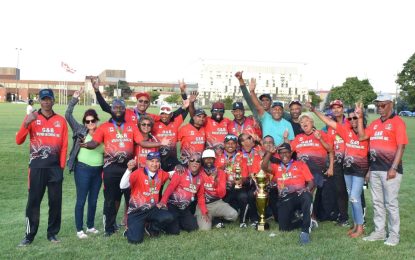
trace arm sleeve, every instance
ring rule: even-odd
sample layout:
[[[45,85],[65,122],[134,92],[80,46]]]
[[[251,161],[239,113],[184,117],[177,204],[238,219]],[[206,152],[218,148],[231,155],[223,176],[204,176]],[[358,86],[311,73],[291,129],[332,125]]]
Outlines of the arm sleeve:
[[[103,125],[101,125],[101,126],[97,128],[97,129],[93,135],[93,139],[91,139],[97,143],[101,144],[104,140],[104,136]]]
[[[107,113],[111,114],[111,107],[105,100],[100,92],[101,91],[96,91],[98,92],[95,92],[97,100],[102,110]]]
[[[163,194],[162,198],[160,202],[164,204],[167,204],[167,201],[170,196],[175,190],[178,185],[179,185],[181,176],[176,173],[175,173],[172,178],[164,193]]]
[[[303,170],[302,172],[304,176],[306,181],[310,181],[313,180],[313,176],[309,169],[310,168],[306,165],[308,164],[302,163]]]
[[[128,169],[127,169],[122,177],[121,181],[120,182],[120,189],[126,189],[130,187],[130,181],[131,171]]]
[[[77,122],[73,116],[73,111],[76,104],[78,103],[79,99],[75,98],[72,98],[68,105],[68,107],[65,113],[65,118],[74,133],[75,134],[82,126]]]
[[[344,140],[346,140],[347,132],[345,126],[341,125],[343,124],[337,123],[336,124],[336,133]],[[333,136],[333,139],[335,139],[335,136]]]
[[[68,146],[68,128],[66,123],[65,120],[63,124],[62,141],[62,146],[60,156],[60,166],[63,170],[65,168],[66,158]]]
[[[248,90],[246,86],[247,85],[241,85],[240,88],[244,98],[248,106],[252,112],[253,115],[256,120],[259,121],[259,118],[258,113],[253,103],[252,99]]]
[[[290,140],[294,140],[295,137],[293,129],[291,123],[290,124],[287,120],[287,128],[289,133],[288,138]]]
[[[27,136],[28,135],[31,128],[31,124],[29,124],[28,128],[26,128],[24,127],[26,118],[27,117],[26,115],[21,126],[19,130],[16,134],[16,144],[20,145],[23,144]]]
[[[134,142],[137,144],[139,144],[143,141],[143,137],[141,133],[138,129],[138,127],[133,127]]]
[[[397,124],[396,133],[397,133],[396,137],[396,141],[397,145],[404,145],[408,144],[408,140],[406,128],[405,122],[403,120],[399,120],[399,123]]]
[[[181,107],[179,108],[173,112],[172,119],[176,119],[175,118],[180,116],[181,115],[183,120],[185,119],[188,113],[188,110],[186,109],[184,109]]]
[[[203,181],[202,181],[199,189],[197,193],[198,203],[198,205],[203,215],[206,215],[208,212],[206,205],[205,196],[204,198],[205,192],[204,185]]]

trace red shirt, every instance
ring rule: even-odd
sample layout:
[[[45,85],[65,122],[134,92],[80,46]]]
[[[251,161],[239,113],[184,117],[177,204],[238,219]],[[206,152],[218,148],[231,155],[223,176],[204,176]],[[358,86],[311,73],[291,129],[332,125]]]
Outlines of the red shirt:
[[[359,136],[353,130],[349,125],[344,125],[337,123],[336,125],[337,133],[345,142],[345,156],[343,164],[344,168],[344,174],[355,175],[355,176],[364,177],[364,176],[368,170],[368,146],[369,144],[367,140],[363,141],[359,141]]]
[[[207,213],[204,196],[204,187],[202,179],[199,175],[193,176],[190,171],[187,170],[185,174],[174,173],[170,182],[161,199],[161,203],[165,204],[169,203],[174,205],[181,209],[186,209],[195,198],[196,194],[199,207],[204,215]]]
[[[294,192],[298,191],[306,187],[306,183],[314,179],[308,167],[305,163],[301,161],[291,160],[287,167],[283,164],[271,164],[272,173],[273,177],[272,181],[277,183],[278,190],[281,195],[285,195]]]
[[[326,169],[327,150],[323,146],[319,140],[314,136],[314,132],[307,136],[305,133],[301,133],[295,137],[295,138],[291,143],[292,150],[297,152],[297,159],[302,161],[306,163],[313,174],[322,174]],[[318,130],[314,130],[320,132],[322,137],[324,141],[330,145],[332,145],[331,138],[325,133]]]
[[[136,124],[124,123],[120,126],[115,125],[112,120],[111,122],[107,122],[98,127],[93,136],[93,140],[98,143],[104,143],[104,169],[110,165],[118,165],[124,168],[127,168],[127,162],[133,158],[134,152],[134,143],[140,143],[142,140],[142,136],[137,127]]]
[[[180,115],[176,117],[170,122],[167,125],[160,121],[156,122],[153,127],[152,130],[153,134],[157,139],[161,141],[161,140],[166,138],[171,141],[171,148],[170,150],[174,152],[175,155],[176,153],[176,145],[178,141],[179,133],[179,127],[182,125],[183,121],[183,117],[180,113]]]
[[[236,166],[239,165],[241,172],[241,177],[246,179],[249,175],[248,171],[248,167],[246,163],[247,162],[243,160],[243,157],[242,152],[239,151],[234,153],[234,155],[228,155],[225,150],[222,155],[220,157],[216,157],[215,162],[215,167],[222,170],[226,173],[227,179],[227,186],[232,188],[235,182],[236,174]]]
[[[158,148],[145,148],[139,145],[140,144],[135,144],[135,147],[134,156],[137,156],[137,160],[136,160],[138,167],[145,167],[145,165],[147,158],[147,154],[151,152],[155,152],[158,151]],[[153,142],[157,142],[157,140],[153,137],[151,138],[150,138],[146,141]],[[142,137],[141,131],[140,134]]]
[[[181,144],[181,160],[186,163],[191,154],[198,153],[202,153],[205,147],[205,139],[206,141],[205,133],[205,129],[206,128],[202,127],[198,129],[189,123],[181,127],[179,133],[178,137]]]
[[[224,171],[217,168],[217,172],[216,179],[212,176],[207,174],[206,173],[204,169],[202,169],[200,173],[200,175],[204,184],[205,196],[205,203],[207,204],[218,200],[223,198],[226,194],[226,175]]]
[[[147,113],[143,114],[137,113],[139,112],[135,109],[129,108],[125,110],[125,120],[127,123],[131,123],[137,126],[139,118],[143,115],[147,115],[153,118],[154,122],[156,122],[160,120],[160,118],[158,115]]]
[[[129,204],[128,214],[135,211],[140,210],[144,210],[149,209],[154,206],[159,202],[159,194],[163,185],[169,178],[169,174],[163,170],[159,169],[152,179],[150,176],[148,176],[146,168],[139,168],[131,174],[129,179],[131,192]]]
[[[256,175],[261,169],[261,164],[262,158],[261,153],[262,153],[261,149],[263,149],[259,146],[255,146],[250,152],[247,152],[242,149],[242,151],[241,151],[243,159],[242,158],[243,163],[247,165],[248,169],[248,174],[251,175]]]
[[[206,145],[211,148],[221,144],[223,145],[224,140],[225,136],[228,134],[228,128],[231,124],[231,120],[227,118],[223,118],[223,120],[219,123],[211,118],[212,117],[206,117],[205,129],[206,131]]]
[[[406,126],[403,120],[398,115],[393,115],[385,121],[383,123],[380,118],[372,122],[366,130],[366,134],[370,139],[370,170],[375,171],[387,171],[391,168],[397,151],[398,145],[404,145],[408,144],[408,139],[406,131]],[[400,162],[397,170],[399,173],[403,173],[402,162]]]
[[[257,135],[260,141],[262,138],[262,133],[261,129],[255,120],[252,116],[248,116],[250,117],[245,117],[244,121],[241,125],[239,124],[234,120],[228,125],[228,132],[229,134],[233,134],[238,137],[239,137],[239,135],[243,133],[248,134],[254,137]]]
[[[26,129],[24,126],[24,122],[27,116],[25,118],[22,125],[16,135],[16,143],[19,145],[24,143],[27,135],[30,134],[30,153],[29,168],[50,168],[59,167],[64,169],[65,165],[68,142],[68,130],[66,120],[61,116],[54,113],[51,117],[47,118],[40,111],[34,113],[37,114],[37,119],[30,123]]]

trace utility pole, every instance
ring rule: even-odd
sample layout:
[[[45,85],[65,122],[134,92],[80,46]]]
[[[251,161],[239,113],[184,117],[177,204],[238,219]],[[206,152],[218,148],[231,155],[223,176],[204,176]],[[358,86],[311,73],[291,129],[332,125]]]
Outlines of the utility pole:
[[[16,73],[15,72],[16,80],[16,95],[14,101],[18,101],[17,100],[19,96],[18,89],[18,81],[20,77],[19,64],[20,53],[22,50],[22,48],[15,48],[15,49],[17,52],[17,58]]]

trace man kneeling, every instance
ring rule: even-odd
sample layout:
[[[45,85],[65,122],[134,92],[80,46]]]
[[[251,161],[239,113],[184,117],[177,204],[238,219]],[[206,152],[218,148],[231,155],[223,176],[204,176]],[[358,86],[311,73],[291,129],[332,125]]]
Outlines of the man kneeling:
[[[310,242],[309,231],[311,219],[311,215],[310,211],[312,203],[312,196],[310,192],[314,185],[313,181],[313,177],[307,165],[301,161],[293,160],[292,157],[291,147],[288,143],[284,143],[277,147],[273,147],[269,150],[266,153],[261,166],[264,171],[271,172],[273,176],[272,181],[276,183],[278,188],[278,199],[277,204],[278,212],[279,230],[284,231],[289,231],[301,226],[302,231],[300,235],[300,244],[306,244]],[[272,155],[277,149],[281,160],[279,164],[275,163],[269,164]],[[295,218],[295,212],[300,209],[302,213],[302,220],[292,223]]]
[[[128,227],[124,235],[125,235],[130,243],[140,243],[143,241],[144,233],[145,232],[151,235],[158,235],[158,233],[173,221],[173,217],[166,208],[159,208],[156,206],[159,200],[159,194],[162,187],[169,177],[168,173],[160,169],[160,154],[157,152],[151,152],[147,154],[146,165],[144,168],[139,168],[131,173],[131,171],[135,168],[136,164],[135,160],[128,161],[128,168],[121,179],[120,188],[123,189],[131,188],[131,194],[129,203],[127,223]]]

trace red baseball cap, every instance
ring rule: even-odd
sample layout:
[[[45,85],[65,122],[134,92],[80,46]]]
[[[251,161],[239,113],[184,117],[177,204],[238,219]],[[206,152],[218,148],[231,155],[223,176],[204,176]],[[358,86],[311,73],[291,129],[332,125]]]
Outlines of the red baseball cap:
[[[333,100],[335,101],[331,101],[330,104],[330,108],[331,108],[336,105],[342,107],[343,107],[343,104],[341,100]]]
[[[225,107],[224,103],[220,102],[216,102],[212,104],[212,110],[215,109],[225,109]]]
[[[144,96],[145,97],[149,100],[150,100],[150,97],[148,93],[144,92],[139,92],[141,93],[136,94],[136,98],[138,101],[139,98]]]

